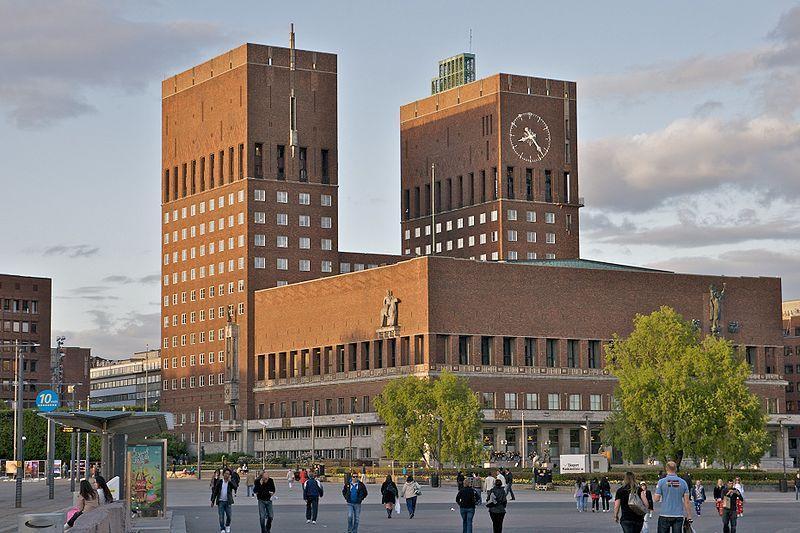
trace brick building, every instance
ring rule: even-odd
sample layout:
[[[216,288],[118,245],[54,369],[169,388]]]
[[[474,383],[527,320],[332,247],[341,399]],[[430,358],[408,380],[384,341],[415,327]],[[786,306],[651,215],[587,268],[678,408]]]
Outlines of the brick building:
[[[372,270],[256,292],[255,338],[256,368],[254,395],[257,418],[248,422],[248,449],[296,456],[311,449],[311,413],[315,413],[315,450],[325,457],[347,457],[352,425],[354,457],[380,458],[382,425],[374,411],[373,400],[389,379],[401,375],[434,376],[445,369],[467,378],[484,403],[484,442],[501,451],[532,451],[548,445],[552,455],[585,451],[586,437],[580,426],[588,420],[594,427],[594,447],[599,447],[598,430],[609,412],[615,379],[606,371],[602,345],[616,334],[629,334],[636,313],[649,313],[666,304],[697,323],[701,331],[709,331],[710,286],[726,286],[722,335],[745,351],[753,369],[748,385],[763,398],[765,411],[770,414],[775,446],[763,463],[768,466],[778,460],[781,448],[776,427],[784,409],[784,381],[775,368],[782,346],[777,310],[780,302],[780,279],[698,276],[581,260],[564,260],[509,263],[473,261],[441,257],[423,257]],[[397,328],[381,328],[380,309],[388,289],[397,299]],[[528,426],[523,436],[521,429],[523,415]]]
[[[92,363],[91,349],[71,346],[66,346],[61,348],[62,357],[60,358],[62,377],[61,397],[62,405],[78,405],[78,401],[85,406],[90,394],[90,370]],[[54,358],[51,362],[55,363],[59,360]]]
[[[21,348],[23,355],[23,407],[34,407],[37,392],[49,386],[51,380],[50,369],[51,299],[52,281],[48,278],[43,278],[0,274],[0,317],[2,324],[0,331],[0,399],[10,408],[14,398],[15,364],[15,342],[40,345]]]
[[[208,451],[228,449],[227,438],[238,439],[242,419],[254,417],[251,395],[254,377],[252,339],[254,291],[395,261],[396,256],[338,252],[337,57],[333,54],[295,49],[293,33],[289,48],[246,44],[169,78],[162,82],[162,307],[163,409],[175,413],[182,425],[193,418],[197,409],[213,428],[202,436]],[[226,387],[224,337],[228,314],[234,316],[239,328],[238,380]]]
[[[792,414],[800,414],[800,300],[785,301],[782,306],[783,314],[784,350],[785,360],[783,370],[783,374],[787,382],[786,387],[786,412]],[[800,462],[800,429],[794,427],[788,433],[788,453],[796,467]]]

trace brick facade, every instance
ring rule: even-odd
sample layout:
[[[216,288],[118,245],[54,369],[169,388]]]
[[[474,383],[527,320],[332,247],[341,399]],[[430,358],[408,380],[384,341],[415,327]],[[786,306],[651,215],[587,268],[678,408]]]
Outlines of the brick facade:
[[[792,414],[800,414],[800,300],[784,302],[783,309],[784,353],[784,360],[782,372],[787,382],[786,389],[786,412]],[[788,434],[788,451],[794,466],[800,465],[800,429],[792,428]]]

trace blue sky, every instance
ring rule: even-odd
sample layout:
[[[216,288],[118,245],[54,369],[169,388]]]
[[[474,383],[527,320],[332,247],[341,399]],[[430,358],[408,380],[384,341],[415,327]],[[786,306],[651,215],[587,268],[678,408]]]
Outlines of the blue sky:
[[[159,343],[159,268],[160,80],[245,41],[286,46],[290,21],[295,23],[298,47],[339,54],[340,248],[399,253],[399,105],[426,96],[438,59],[466,50],[471,28],[479,78],[500,71],[578,81],[580,187],[587,206],[581,213],[583,257],[710,274],[782,276],[785,298],[800,298],[800,6],[797,2],[535,2],[214,2],[126,2],[35,0],[0,2],[0,124],[1,146],[0,271],[53,277],[53,335],[66,334],[68,343],[92,347],[96,355],[119,356]]]

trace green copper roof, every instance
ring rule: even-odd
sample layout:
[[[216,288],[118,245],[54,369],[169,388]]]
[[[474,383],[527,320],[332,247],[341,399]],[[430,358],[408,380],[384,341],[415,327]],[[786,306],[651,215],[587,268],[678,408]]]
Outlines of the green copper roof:
[[[583,259],[541,259],[539,260],[513,261],[508,262],[527,264],[541,266],[605,270],[625,271],[634,272],[654,272],[671,273],[671,271],[660,270],[634,266]]]

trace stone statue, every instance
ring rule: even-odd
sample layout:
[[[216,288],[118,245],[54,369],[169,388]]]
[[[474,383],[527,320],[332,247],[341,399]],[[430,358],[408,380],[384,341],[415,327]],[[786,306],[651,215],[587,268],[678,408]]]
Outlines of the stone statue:
[[[725,284],[724,282],[721,290],[711,284],[709,288],[710,294],[709,310],[710,328],[711,335],[720,336],[721,330],[722,302],[724,298],[725,288]]]
[[[383,300],[380,319],[380,327],[397,327],[397,306],[400,300],[394,296],[391,290],[388,290]]]

